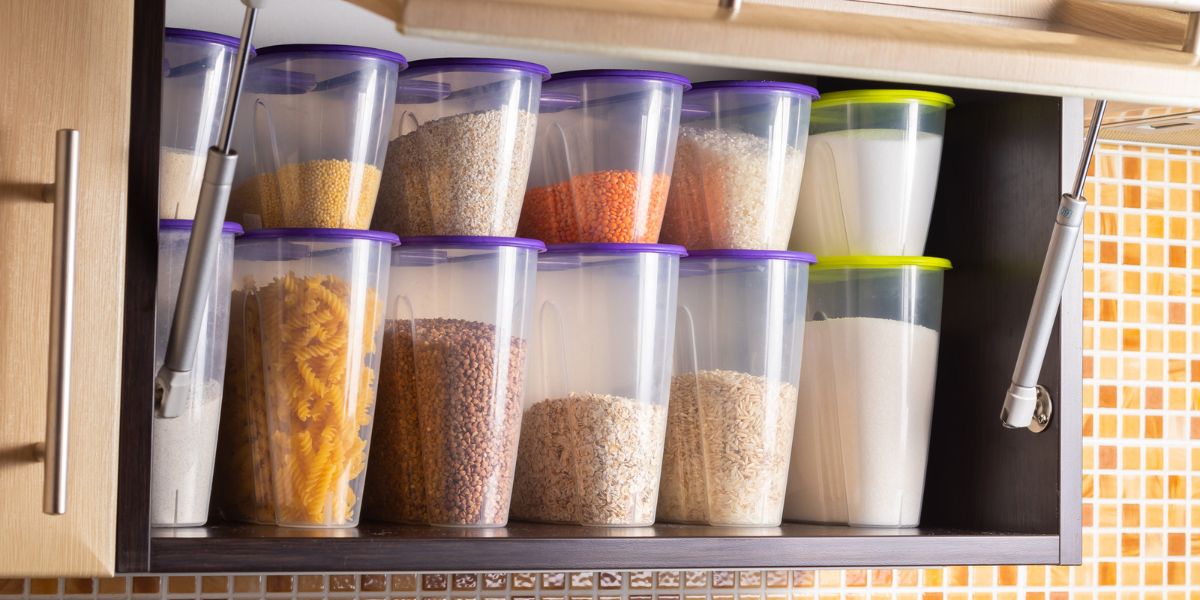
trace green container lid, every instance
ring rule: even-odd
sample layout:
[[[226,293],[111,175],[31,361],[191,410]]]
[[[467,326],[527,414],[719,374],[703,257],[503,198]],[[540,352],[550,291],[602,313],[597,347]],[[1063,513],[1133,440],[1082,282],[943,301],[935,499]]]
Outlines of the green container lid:
[[[846,104],[890,104],[915,102],[922,105],[948,109],[953,107],[954,103],[951,97],[940,93],[916,90],[874,89],[855,90],[827,93],[811,105],[813,109]]]
[[[905,267],[916,267],[932,270],[947,270],[952,268],[951,262],[943,258],[919,256],[830,256],[828,257],[818,257],[818,261],[812,268],[816,270],[843,269],[885,269]]]

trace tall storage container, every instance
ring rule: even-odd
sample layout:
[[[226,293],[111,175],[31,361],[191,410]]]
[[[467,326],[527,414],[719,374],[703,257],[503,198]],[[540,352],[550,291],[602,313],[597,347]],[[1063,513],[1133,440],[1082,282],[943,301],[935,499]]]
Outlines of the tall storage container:
[[[815,259],[809,254],[783,251],[695,250],[681,261],[674,364],[663,471],[659,499],[659,519],[664,521],[736,526],[778,526],[781,520],[795,418],[809,266]]]
[[[221,477],[239,477],[232,497],[269,504],[272,519],[277,525],[308,527],[344,527],[358,524],[378,378],[390,250],[399,240],[392,234],[358,230],[310,229],[275,229],[250,232],[238,244],[239,281],[235,289],[233,311],[242,313],[241,346],[230,349],[241,354],[245,384],[241,423],[227,421],[230,464],[239,471]],[[235,512],[261,519],[264,506],[242,506]]]
[[[371,223],[384,164],[399,72],[407,65],[403,55],[366,47],[319,44],[292,44],[262,48],[247,69],[234,146],[241,156],[230,200],[230,216],[250,229],[292,227],[367,229]]]
[[[401,246],[393,250],[378,403],[372,445],[373,464],[367,479],[364,509],[371,519],[452,526],[497,527],[507,524],[520,431],[529,332],[538,253],[546,248],[540,241],[517,238],[433,237],[403,238]]]
[[[805,149],[808,136],[810,103],[818,95],[814,88],[801,84],[772,81],[714,81],[695,84],[684,96],[684,106],[671,185],[660,240],[694,249],[730,249],[786,250],[790,235],[804,167]]]
[[[889,255],[920,256],[924,251],[937,185],[947,109],[954,107],[951,98],[940,93],[906,90],[855,90],[827,94],[813,105],[805,172],[789,247],[810,250],[819,256],[860,255]]]
[[[167,27],[164,32],[162,98],[159,169],[159,214],[161,219],[194,219],[208,151],[216,143],[239,41],[234,37],[203,31]]]
[[[683,91],[691,87],[687,79],[675,74],[653,71],[621,70],[587,70],[555,74],[544,86],[544,98],[577,98],[579,102],[561,104],[539,115],[536,145],[517,235],[544,240],[548,244],[607,242],[618,243],[653,243],[658,240],[672,172]]]
[[[154,418],[151,469],[150,517],[152,526],[162,527],[202,526],[208,518],[217,440],[222,407],[222,395],[229,316],[230,288],[235,236],[242,234],[241,226],[227,222],[222,229],[216,264],[217,274],[213,288],[206,299],[192,377],[182,413],[178,418]],[[160,224],[158,269],[156,297],[155,372],[163,365],[193,222],[185,220],[161,220]]]
[[[936,378],[944,270],[951,268],[945,259],[925,257],[824,257],[814,268],[810,280],[804,353],[793,449],[784,514],[785,519],[879,527],[911,527],[919,525]]]
[[[667,414],[672,347],[675,325],[679,258],[686,254],[681,246],[644,244],[577,244],[551,247],[539,260],[525,408],[521,431],[512,510],[513,518],[588,525],[639,526],[654,523]]]
[[[533,151],[542,82],[550,73],[541,65],[519,61],[483,58],[443,58],[414,61],[400,76],[392,132],[373,227],[406,236],[512,236],[516,233]]]

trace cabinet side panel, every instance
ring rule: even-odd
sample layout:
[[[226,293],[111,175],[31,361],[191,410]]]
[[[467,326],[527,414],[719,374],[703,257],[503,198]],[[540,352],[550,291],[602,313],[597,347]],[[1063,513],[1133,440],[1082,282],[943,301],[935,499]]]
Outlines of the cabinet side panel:
[[[1056,535],[1060,530],[1060,419],[1042,433],[1003,429],[998,417],[1009,384],[1054,221],[1061,187],[1062,106],[1058,98],[958,91],[953,94],[958,105],[949,113],[938,191],[926,254],[949,258],[955,267],[947,273],[936,399],[922,525]],[[1040,381],[1056,399],[1061,398],[1060,334],[1057,327],[1048,349]],[[1078,311],[1068,318],[1081,320]]]
[[[149,568],[149,503],[155,321],[155,297],[157,266],[158,162],[160,137],[161,77],[164,13],[164,0],[135,0],[129,170],[129,203],[126,241],[127,255],[125,274],[124,349],[122,372],[122,413],[118,497],[117,570],[121,572],[146,572]]]
[[[1060,314],[1068,317],[1060,320],[1062,375],[1060,396],[1055,399],[1055,418],[1060,430],[1060,450],[1062,458],[1060,462],[1060,563],[1079,565],[1082,561],[1082,475],[1083,317],[1083,239],[1081,234],[1063,294]],[[1069,192],[1073,184],[1078,157],[1084,145],[1082,126],[1084,119],[1084,101],[1080,98],[1068,98],[1063,100],[1063,116],[1061,126],[1062,148],[1062,189]]]

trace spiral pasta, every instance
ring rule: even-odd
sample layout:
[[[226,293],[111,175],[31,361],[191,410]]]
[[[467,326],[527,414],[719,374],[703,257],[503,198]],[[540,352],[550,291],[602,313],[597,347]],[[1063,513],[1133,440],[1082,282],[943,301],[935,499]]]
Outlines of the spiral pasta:
[[[289,273],[256,290],[262,328],[261,342],[267,401],[266,411],[276,520],[279,524],[319,526],[353,525],[356,521],[355,509],[367,461],[367,443],[372,417],[376,373],[368,358],[375,353],[380,313],[375,292],[367,289],[365,299],[352,297],[351,287],[340,278],[330,275],[299,276]]]

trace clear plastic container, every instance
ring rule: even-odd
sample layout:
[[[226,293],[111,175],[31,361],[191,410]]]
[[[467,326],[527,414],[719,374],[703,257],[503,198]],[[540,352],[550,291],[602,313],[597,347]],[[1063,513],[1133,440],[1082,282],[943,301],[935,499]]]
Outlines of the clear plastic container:
[[[819,256],[858,255],[920,256],[924,251],[937,185],[946,113],[954,104],[950,97],[938,93],[906,90],[858,90],[827,94],[813,105],[805,169],[789,247],[811,251]]]
[[[238,38],[197,30],[166,28],[164,32],[162,96],[159,170],[159,216],[163,219],[194,219],[208,151],[216,142],[228,92],[228,86],[239,42]]]
[[[737,249],[786,250],[803,173],[811,101],[818,96],[817,90],[803,84],[769,81],[715,81],[696,84],[683,98],[684,107],[670,191],[660,241],[683,245],[689,249]]]
[[[249,229],[291,227],[367,229],[371,222],[379,188],[392,120],[398,74],[406,65],[405,58],[395,53],[366,47],[317,44],[293,44],[262,48],[248,67],[239,112],[235,147],[240,157],[230,201],[230,214]]]
[[[446,58],[415,61],[400,76],[391,137],[373,227],[406,236],[515,236],[525,191],[534,142],[542,81],[549,78],[549,71],[541,65],[519,61],[481,58]]]
[[[600,526],[644,526],[654,523],[667,418],[679,258],[686,253],[680,246],[643,244],[577,244],[552,247],[539,258],[525,404],[512,505],[512,518]]]
[[[809,265],[816,260],[809,253],[742,250],[703,250],[690,253],[680,264],[674,367],[658,512],[661,521],[731,526],[772,527],[780,525],[793,436],[804,331],[804,319]]]
[[[682,94],[691,84],[680,75],[654,71],[620,70],[587,70],[557,74],[543,85],[543,112],[539,115],[537,138],[518,231],[520,236],[540,239],[549,244],[606,242],[615,243],[653,243],[658,240],[672,174]],[[551,109],[546,106],[546,97],[578,97],[578,103],[559,103]]]
[[[222,393],[229,315],[230,286],[235,236],[242,234],[242,228],[234,223],[224,223],[217,253],[217,274],[214,287],[206,301],[191,382],[182,414],[174,418],[155,418],[153,425],[150,525],[157,527],[203,526],[208,518],[213,479],[214,463],[222,405]],[[155,373],[163,364],[193,222],[186,220],[162,220],[160,224],[158,270],[156,294]]]
[[[378,378],[391,248],[399,242],[393,234],[372,231],[325,229],[275,229],[250,232],[238,242],[239,281],[235,287],[235,310],[243,312],[243,357],[261,357],[262,371],[245,375],[259,377],[264,417],[260,426],[247,427],[251,436],[237,439],[230,451],[261,460],[261,448],[255,456],[254,444],[265,445],[269,459],[270,500],[276,525],[306,527],[348,527],[359,521]],[[241,498],[261,498],[262,465],[250,469],[253,480],[239,482],[252,490]],[[256,507],[243,507],[253,516]]]
[[[403,238],[401,246],[393,250],[378,404],[373,435],[373,466],[368,475],[364,510],[370,519],[464,527],[500,527],[507,524],[524,397],[526,358],[538,254],[546,248],[540,241],[517,238],[461,237]]]
[[[805,339],[793,449],[784,512],[787,520],[879,527],[913,527],[919,525],[936,378],[944,270],[951,268],[949,261],[936,257],[822,257],[811,273]]]

